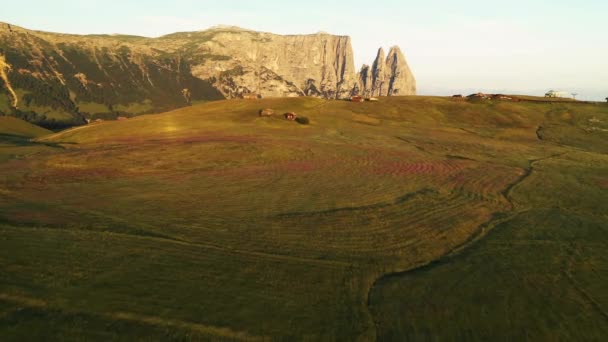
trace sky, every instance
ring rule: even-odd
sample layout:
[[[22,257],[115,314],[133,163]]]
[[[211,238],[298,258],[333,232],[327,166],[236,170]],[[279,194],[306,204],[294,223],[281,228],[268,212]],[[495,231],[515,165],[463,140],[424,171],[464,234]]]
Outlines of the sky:
[[[351,37],[357,70],[363,63],[371,64],[379,47],[400,46],[417,80],[420,95],[446,95],[481,91],[490,92],[542,94],[551,89],[580,94],[579,99],[602,100],[608,95],[608,0],[561,1],[513,0],[505,2],[484,1],[392,0],[358,1],[218,0],[133,0],[31,0],[8,2],[2,5],[0,20],[30,29],[76,34],[117,33],[155,37],[174,32],[202,30],[215,25],[233,25],[255,30],[284,34],[304,34],[322,31]]]

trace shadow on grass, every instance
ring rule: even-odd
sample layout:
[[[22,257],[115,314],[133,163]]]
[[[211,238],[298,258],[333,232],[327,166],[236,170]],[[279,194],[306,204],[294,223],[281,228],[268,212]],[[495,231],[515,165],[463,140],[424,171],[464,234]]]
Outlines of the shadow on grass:
[[[17,146],[21,147],[32,146],[44,146],[53,148],[66,149],[61,144],[57,143],[53,143],[41,142],[33,141],[30,137],[12,134],[0,133],[0,143],[6,143]]]
[[[0,225],[3,225],[15,228],[35,229],[37,228],[63,230],[86,231],[100,233],[110,233],[134,236],[163,239],[174,241],[181,241],[168,235],[147,230],[138,227],[134,227],[118,224],[112,224],[100,226],[84,225],[62,225],[43,223],[32,221],[15,221],[0,215]]]

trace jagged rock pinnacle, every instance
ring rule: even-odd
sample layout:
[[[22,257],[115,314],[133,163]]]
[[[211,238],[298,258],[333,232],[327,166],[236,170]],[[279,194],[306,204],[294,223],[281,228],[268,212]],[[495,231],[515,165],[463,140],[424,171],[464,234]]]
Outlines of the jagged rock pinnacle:
[[[361,69],[356,88],[358,94],[366,96],[385,96],[412,95],[416,95],[416,81],[406,61],[405,57],[398,46],[391,47],[387,56],[381,47],[378,51],[377,56],[371,67],[365,66]]]

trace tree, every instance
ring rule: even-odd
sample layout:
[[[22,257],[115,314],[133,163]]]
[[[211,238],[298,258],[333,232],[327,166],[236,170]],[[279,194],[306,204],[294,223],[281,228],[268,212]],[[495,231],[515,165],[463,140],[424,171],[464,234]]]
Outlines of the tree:
[[[576,100],[576,95],[577,97],[578,93],[571,93],[571,94],[574,100],[575,98]]]
[[[608,97],[607,97],[605,99],[608,103]]]

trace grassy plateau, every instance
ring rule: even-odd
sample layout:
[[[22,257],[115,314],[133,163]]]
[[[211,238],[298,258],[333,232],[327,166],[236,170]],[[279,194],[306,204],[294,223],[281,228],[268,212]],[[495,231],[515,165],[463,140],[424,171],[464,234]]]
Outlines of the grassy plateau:
[[[604,340],[608,334],[608,186],[608,104],[490,100],[472,103],[458,99],[434,97],[390,97],[373,104],[305,98],[219,101],[122,121],[105,122],[53,133],[12,118],[0,117],[0,334],[2,340],[116,340],[123,341],[186,340],[428,341],[445,340]],[[311,120],[307,126],[283,119],[281,113],[294,112]],[[258,117],[261,108],[275,109],[275,117]]]

